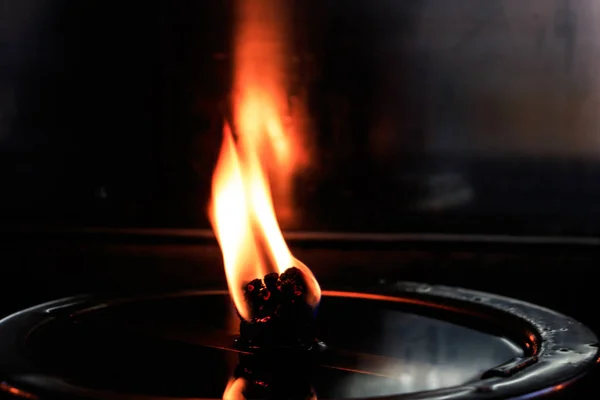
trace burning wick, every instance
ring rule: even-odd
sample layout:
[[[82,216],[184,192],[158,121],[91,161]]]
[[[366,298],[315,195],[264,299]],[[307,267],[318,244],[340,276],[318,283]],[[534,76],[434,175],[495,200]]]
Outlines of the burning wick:
[[[226,275],[231,297],[241,319],[239,345],[250,351],[268,350],[277,347],[311,349],[316,342],[314,338],[314,312],[320,300],[320,288],[311,271],[292,255],[283,237],[276,218],[265,173],[253,141],[247,141],[241,136],[235,143],[230,128],[226,126],[220,155],[213,179],[213,196],[211,208],[211,219],[222,251]]]
[[[288,44],[286,3],[279,0],[237,0],[233,56],[232,114],[223,131],[223,142],[213,177],[210,215],[215,234],[221,248],[230,295],[240,318],[240,336],[236,343],[242,351],[236,372],[237,384],[227,389],[224,398],[234,398],[242,392],[258,391],[271,398],[291,398],[281,394],[291,389],[297,393],[310,393],[309,374],[313,351],[323,348],[315,338],[315,312],[320,300],[321,292],[318,283],[310,270],[292,255],[283,237],[275,212],[271,191],[270,179],[274,178],[281,188],[289,188],[302,151],[298,140],[283,122],[289,114],[287,92],[289,72],[286,57]]]
[[[253,350],[263,350],[271,348],[286,349],[298,349],[311,350],[317,344],[314,319],[315,309],[307,302],[308,290],[305,277],[301,270],[293,266],[281,274],[275,273],[269,273],[262,279],[256,279],[247,284],[245,288],[245,298],[252,313],[252,318],[248,321],[242,320],[240,326],[240,337],[237,343],[242,349]]]
[[[320,300],[320,288],[311,271],[303,264],[293,257],[283,237],[275,212],[271,190],[271,178],[285,188],[290,188],[298,155],[302,150],[292,132],[284,122],[288,113],[288,98],[286,93],[288,70],[285,57],[287,45],[285,2],[278,0],[238,0],[236,6],[236,27],[233,56],[234,73],[230,119],[223,129],[223,142],[213,177],[210,217],[215,233],[222,251],[228,287],[234,304],[242,320],[239,344],[253,350],[281,347],[313,347],[314,337],[309,340],[314,324],[314,312]]]
[[[313,398],[310,383],[313,355],[324,349],[324,345],[317,341],[315,331],[315,313],[320,300],[320,288],[311,271],[291,254],[279,228],[270,197],[269,187],[258,157],[242,157],[227,125],[224,130],[223,144],[213,181],[212,221],[223,255],[225,270],[231,297],[240,317],[240,336],[235,344],[242,352],[234,377],[237,383],[227,387],[223,397],[229,399],[248,398],[283,398],[300,399]],[[289,396],[290,392],[301,397]],[[254,160],[250,165],[245,163]]]

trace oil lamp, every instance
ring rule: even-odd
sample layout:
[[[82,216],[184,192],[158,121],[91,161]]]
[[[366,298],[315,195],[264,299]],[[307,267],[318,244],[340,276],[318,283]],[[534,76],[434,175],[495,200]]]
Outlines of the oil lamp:
[[[303,150],[298,130],[287,122],[286,70],[287,19],[282,0],[237,0],[236,5],[236,27],[233,57],[234,74],[230,116],[223,127],[223,140],[212,183],[211,220],[223,260],[228,290],[199,290],[131,296],[78,296],[50,302],[14,314],[0,320],[0,396],[19,399],[117,399],[121,400],[191,398],[237,400],[249,398],[315,400],[321,398],[487,400],[493,398],[528,399],[544,395],[560,393],[599,364],[598,337],[578,321],[551,310],[511,298],[459,288],[402,282],[380,282],[376,285],[322,291],[312,271],[292,254],[279,227],[273,199],[273,187],[290,187],[294,171],[302,166]],[[236,333],[231,336],[232,314]]]

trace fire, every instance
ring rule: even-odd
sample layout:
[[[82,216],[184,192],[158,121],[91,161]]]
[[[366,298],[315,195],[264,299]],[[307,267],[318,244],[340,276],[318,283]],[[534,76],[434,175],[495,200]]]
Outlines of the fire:
[[[238,25],[234,55],[233,119],[224,128],[221,150],[213,177],[211,209],[210,214],[213,227],[222,251],[228,285],[234,303],[241,316],[248,320],[250,316],[243,297],[243,285],[270,272],[280,273],[293,266],[301,269],[305,276],[310,294],[309,303],[316,305],[320,298],[319,286],[309,269],[293,257],[284,239],[275,214],[269,180],[274,170],[278,179],[290,180],[294,170],[298,150],[284,123],[287,100],[285,91],[284,34],[279,0],[240,0],[238,10]]]

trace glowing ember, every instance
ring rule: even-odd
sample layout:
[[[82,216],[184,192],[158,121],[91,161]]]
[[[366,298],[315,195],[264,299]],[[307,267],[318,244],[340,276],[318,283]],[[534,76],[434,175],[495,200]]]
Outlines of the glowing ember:
[[[247,283],[270,272],[281,273],[292,266],[300,269],[305,277],[308,294],[306,300],[313,307],[318,304],[320,297],[319,286],[309,269],[292,256],[280,230],[275,213],[269,183],[271,172],[276,170],[278,179],[290,179],[294,169],[296,149],[282,122],[287,101],[285,90],[285,65],[283,61],[285,46],[281,5],[279,0],[238,1],[238,15],[234,60],[233,122],[224,128],[222,147],[213,178],[211,220],[222,251],[229,289],[236,308],[242,317],[247,320],[251,318],[251,311],[244,300],[243,289]]]

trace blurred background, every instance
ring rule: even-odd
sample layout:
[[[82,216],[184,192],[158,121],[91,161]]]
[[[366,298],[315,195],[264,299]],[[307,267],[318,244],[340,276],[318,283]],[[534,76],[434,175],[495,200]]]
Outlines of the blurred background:
[[[294,13],[290,51],[290,105],[300,104],[308,110],[302,120],[310,151],[310,165],[296,176],[294,212],[280,216],[285,229],[310,231],[497,233],[540,235],[596,235],[600,216],[600,135],[597,131],[600,94],[600,4],[595,0],[445,0],[377,1],[287,0]],[[216,159],[231,73],[231,0],[128,2],[54,0],[0,0],[0,219],[5,226],[40,225],[158,228],[209,228],[206,212],[212,170]]]

